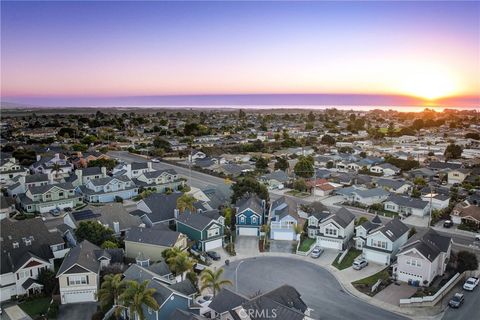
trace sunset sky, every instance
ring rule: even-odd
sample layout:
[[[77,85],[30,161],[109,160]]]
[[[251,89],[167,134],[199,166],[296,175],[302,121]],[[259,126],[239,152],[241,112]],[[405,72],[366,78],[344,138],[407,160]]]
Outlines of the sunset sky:
[[[195,104],[191,96],[203,96],[204,104],[213,103],[232,104],[245,102],[262,103],[265,94],[282,105],[281,93],[306,98],[310,94],[320,94],[325,104],[371,104],[440,104],[456,106],[480,106],[480,2],[222,2],[73,2],[9,2],[1,1],[1,101],[46,105],[133,104],[150,103]],[[154,100],[152,96],[176,96]],[[239,102],[232,97],[250,97]],[[360,94],[362,102],[357,102]]]

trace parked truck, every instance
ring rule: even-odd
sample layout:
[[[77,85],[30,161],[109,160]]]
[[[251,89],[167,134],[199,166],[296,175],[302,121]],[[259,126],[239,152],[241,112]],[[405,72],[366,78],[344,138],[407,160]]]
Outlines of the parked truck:
[[[471,277],[467,279],[463,286],[463,289],[468,291],[472,291],[476,288],[479,283],[479,281],[480,279],[476,277]]]

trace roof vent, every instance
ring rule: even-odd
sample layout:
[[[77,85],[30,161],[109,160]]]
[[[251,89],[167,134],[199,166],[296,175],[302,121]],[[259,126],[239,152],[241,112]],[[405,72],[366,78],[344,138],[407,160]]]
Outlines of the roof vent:
[[[19,248],[19,242],[16,241],[12,243],[14,249],[17,248]]]

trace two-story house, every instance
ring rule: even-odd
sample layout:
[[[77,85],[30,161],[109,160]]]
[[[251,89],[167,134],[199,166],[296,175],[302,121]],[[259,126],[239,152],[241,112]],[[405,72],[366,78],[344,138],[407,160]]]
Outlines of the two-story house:
[[[369,170],[374,173],[381,174],[384,176],[392,176],[400,174],[401,170],[401,169],[391,164],[387,163],[382,163],[382,164],[371,166]]]
[[[108,202],[112,202],[119,198],[124,199],[122,200],[130,199],[138,194],[138,187],[126,176],[120,176],[116,177],[108,177],[89,180],[86,185],[77,188],[84,197],[85,201],[94,203],[98,202],[103,203]]]
[[[21,194],[17,196],[17,203],[19,203],[23,210],[29,213],[39,212],[40,213],[44,213],[54,209],[58,209],[73,208],[83,203],[80,195],[76,193],[75,189],[71,183],[60,183],[60,184],[36,186],[28,188],[25,194]]]
[[[408,196],[392,195],[384,202],[384,210],[394,212],[407,216],[412,215],[422,217],[429,214],[430,207],[430,203],[421,199],[416,198],[412,198]]]
[[[177,209],[177,200],[183,194],[179,192],[174,192],[170,194],[158,193],[154,193],[143,199],[138,202],[134,211],[130,212],[133,215],[139,216],[144,222],[146,226],[152,226],[158,224],[169,224],[173,226],[180,210]]]
[[[297,212],[297,205],[291,200],[285,197],[282,197],[274,201],[273,201],[270,207],[269,217],[270,225],[270,238],[273,240],[297,240],[297,226],[303,226],[305,219],[300,218]]]
[[[402,245],[406,243],[408,239],[409,228],[396,217],[395,217],[384,225],[377,228],[374,228],[368,231],[366,235],[366,240],[363,246],[362,254],[364,258],[371,262],[389,266],[390,264]]]
[[[74,156],[71,160],[75,168],[86,168],[88,165],[90,161],[98,160],[102,159],[109,160],[110,158],[108,155],[97,152],[93,151],[95,152],[77,152],[76,156]]]
[[[418,233],[411,237],[406,244],[401,247],[400,251],[397,255],[397,262],[393,267],[393,273],[397,280],[405,282],[414,285],[429,286],[435,277],[443,275],[450,258],[452,242],[450,237],[441,235],[432,229],[429,229]]]
[[[316,240],[317,245],[326,248],[341,250],[346,249],[348,241],[353,237],[354,231],[354,224],[355,216],[347,209],[343,207],[334,213],[328,212],[316,212],[309,215],[308,220],[308,236]]]
[[[196,248],[202,251],[207,251],[219,248],[222,248],[224,236],[224,217],[219,214],[218,210],[212,210],[204,211],[200,210],[197,212],[192,214],[189,210],[177,215],[176,222],[177,231],[185,235],[192,241],[194,241]]]
[[[412,186],[410,183],[404,180],[398,180],[382,178],[379,178],[374,182],[375,186],[384,188],[385,190],[398,194],[403,194],[411,190]]]
[[[472,204],[468,201],[464,201],[464,202],[456,204],[450,215],[453,223],[458,224],[466,223],[469,224],[473,224],[477,226],[477,229],[480,229],[480,206]]]
[[[237,235],[244,236],[260,236],[260,229],[263,223],[265,215],[265,210],[266,204],[265,200],[260,199],[256,194],[247,194],[237,201],[235,205],[236,209],[235,220],[236,218],[236,229]]]
[[[42,186],[54,183],[51,178],[48,174],[34,174],[32,175],[20,176],[15,179],[16,181],[11,185],[7,187],[7,194],[10,196],[16,196],[19,194],[24,193],[30,188],[36,186]]]
[[[129,164],[125,163],[121,163],[116,166],[112,171],[113,176],[116,177],[120,176],[125,175],[131,179],[135,179],[142,175],[142,174],[155,171],[155,169],[153,169],[152,163],[153,162],[150,161],[146,162],[133,162]]]
[[[17,296],[35,294],[43,291],[43,285],[36,280],[43,269],[54,270],[54,259],[59,259],[65,256],[69,249],[65,247],[64,240],[59,232],[50,232],[40,218],[17,221],[7,219],[1,220],[1,250],[0,301],[5,301]]]
[[[85,185],[91,180],[95,179],[106,178],[107,176],[106,167],[88,167],[84,168],[76,169],[73,176],[70,177],[70,182],[76,187],[83,185]]]
[[[65,155],[58,153],[51,155],[37,156],[37,161],[30,166],[30,170],[34,173],[42,173],[47,174],[51,176],[55,179],[63,178],[69,176],[73,171],[73,164],[69,163]]]
[[[173,169],[165,169],[163,170],[150,171],[142,173],[137,179],[133,179],[134,183],[139,187],[153,189],[157,192],[164,192],[168,190],[174,191],[180,189],[178,188],[184,185],[184,180],[180,179],[177,172]]]
[[[85,302],[93,302],[98,300],[97,293],[100,284],[99,277],[100,271],[112,263],[120,263],[123,259],[122,249],[102,249],[86,240],[84,240],[75,247],[66,255],[56,275],[59,283],[59,289],[62,304]]]
[[[459,169],[450,170],[448,171],[447,178],[448,184],[460,184],[467,178],[471,171],[469,169],[461,168],[457,168]]]
[[[19,176],[24,176],[28,174],[28,169],[22,167],[14,157],[5,157],[4,159],[2,154],[2,158],[0,161],[0,184],[5,185],[10,185],[13,181],[13,179]]]
[[[382,222],[378,215],[376,215],[373,219],[369,221],[365,221],[365,222],[355,227],[355,236],[353,239],[355,243],[355,248],[358,250],[363,250],[363,248],[367,240],[367,235],[371,233],[373,231],[381,227],[382,226]]]
[[[382,188],[379,187],[377,188],[368,189],[360,187],[353,186],[337,190],[334,192],[343,196],[345,202],[350,203],[357,203],[365,206],[369,206],[375,204],[380,203],[386,200],[390,193]]]

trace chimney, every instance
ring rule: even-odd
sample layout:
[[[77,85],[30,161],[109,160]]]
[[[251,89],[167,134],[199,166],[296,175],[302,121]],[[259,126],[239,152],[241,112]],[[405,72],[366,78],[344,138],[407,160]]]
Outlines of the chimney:
[[[36,160],[39,161],[40,161],[41,157],[41,155],[37,154],[36,156]]]
[[[103,167],[102,165],[101,170],[103,177],[106,177],[107,173],[106,171],[106,167]]]
[[[76,171],[75,169],[75,174],[76,174],[78,181],[79,179],[80,184],[84,185],[83,184],[83,175],[82,170],[78,169]]]
[[[149,171],[153,170],[152,167],[152,162],[150,161],[147,162],[148,169]]]
[[[120,222],[117,221],[113,222],[113,228],[115,233],[118,234],[120,233],[119,223]]]
[[[179,213],[179,209],[174,209],[174,218],[177,219],[178,219]]]

